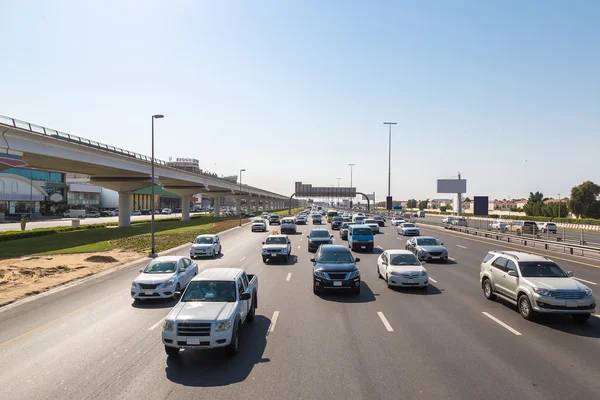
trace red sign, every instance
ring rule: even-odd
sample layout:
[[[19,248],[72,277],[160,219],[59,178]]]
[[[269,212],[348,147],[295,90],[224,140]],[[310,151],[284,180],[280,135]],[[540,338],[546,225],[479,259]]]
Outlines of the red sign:
[[[26,164],[19,156],[5,154],[1,154],[0,157],[0,164],[3,164],[8,166],[9,167],[23,167],[27,166],[27,162]]]

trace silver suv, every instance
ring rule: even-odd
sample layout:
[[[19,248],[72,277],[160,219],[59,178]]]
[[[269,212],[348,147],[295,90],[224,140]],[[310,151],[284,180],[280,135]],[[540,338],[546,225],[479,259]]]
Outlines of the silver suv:
[[[592,294],[592,290],[578,281],[572,278],[573,272],[566,272],[553,261],[545,257],[523,252],[505,251],[491,251],[485,256],[480,269],[480,281],[485,297],[490,300],[494,300],[499,297],[517,305],[518,310],[525,319],[532,320],[537,313],[547,313],[570,314],[577,322],[585,322],[595,310],[595,300]]]

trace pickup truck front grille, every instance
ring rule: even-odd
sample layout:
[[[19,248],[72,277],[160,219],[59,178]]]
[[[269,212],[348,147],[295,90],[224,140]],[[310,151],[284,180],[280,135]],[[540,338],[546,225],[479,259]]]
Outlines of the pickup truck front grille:
[[[551,297],[552,297],[560,299],[583,299],[585,296],[585,292],[581,291],[555,291],[551,292]]]
[[[156,289],[160,283],[155,283],[157,284],[151,283],[153,284],[147,283],[138,283],[139,286],[143,289]]]
[[[194,337],[205,336],[210,336],[211,328],[211,323],[200,323],[188,322],[184,323],[182,322],[177,324],[177,336],[190,336]]]

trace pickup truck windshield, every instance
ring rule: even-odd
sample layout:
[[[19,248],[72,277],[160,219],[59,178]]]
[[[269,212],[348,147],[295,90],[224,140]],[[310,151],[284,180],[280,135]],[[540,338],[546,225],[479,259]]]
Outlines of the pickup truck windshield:
[[[176,269],[176,262],[163,262],[159,261],[157,262],[152,262],[145,268],[143,272],[151,274],[153,273],[158,274],[170,273],[174,273]]]
[[[420,263],[416,257],[412,254],[399,254],[393,255],[393,253],[390,257],[391,262],[390,260],[391,265],[420,265]]]
[[[236,289],[234,281],[191,281],[181,300],[183,302],[236,302]]]
[[[213,238],[209,237],[198,237],[200,238],[196,238],[195,243],[198,244],[212,244],[213,242]]]
[[[519,265],[521,272],[522,277],[546,277],[551,278],[555,277],[559,278],[568,277],[568,275],[557,264],[550,262],[520,262]]]
[[[349,251],[325,251],[320,254],[316,262],[323,263],[353,263],[354,261],[352,256]]]
[[[369,229],[365,228],[358,228],[353,231],[353,235],[372,235],[372,232],[370,228]]]
[[[275,244],[287,244],[287,241],[285,237],[269,237],[265,242],[265,244],[270,244],[268,245]]]
[[[426,238],[428,239],[418,239],[417,242],[418,245],[427,246],[431,246],[440,245],[440,241],[439,243],[436,239],[430,238]]]

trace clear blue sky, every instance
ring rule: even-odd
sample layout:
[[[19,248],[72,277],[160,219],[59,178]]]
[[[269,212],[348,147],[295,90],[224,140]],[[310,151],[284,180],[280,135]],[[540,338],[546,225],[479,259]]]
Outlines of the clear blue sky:
[[[291,193],[295,180],[320,185],[349,184],[349,163],[354,162],[354,185],[381,198],[387,193],[387,120],[395,121],[392,149],[392,195],[397,199],[437,197],[435,179],[455,176],[459,170],[468,181],[468,195],[488,195],[493,198],[522,197],[537,189],[549,197],[568,193],[571,187],[588,179],[599,182],[598,153],[600,142],[600,1],[415,1],[411,2],[305,1],[26,1],[0,0],[2,61],[0,65],[0,113],[149,155],[150,115],[164,113],[156,128],[158,158],[191,157],[200,159],[202,168],[222,174],[233,174],[245,167],[244,182],[282,193]]]

